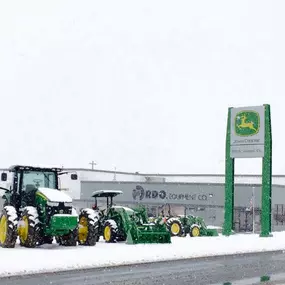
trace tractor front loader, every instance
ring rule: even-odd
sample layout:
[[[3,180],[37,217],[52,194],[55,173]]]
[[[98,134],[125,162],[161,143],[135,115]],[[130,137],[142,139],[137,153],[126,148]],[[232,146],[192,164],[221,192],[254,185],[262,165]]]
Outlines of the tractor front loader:
[[[99,235],[102,235],[105,241],[109,243],[120,241],[126,241],[127,244],[148,243],[171,243],[171,237],[169,232],[163,223],[148,223],[146,212],[145,208],[142,207],[138,209],[132,209],[128,207],[113,205],[113,198],[118,195],[123,194],[123,192],[118,190],[98,190],[93,193],[92,197],[95,197],[95,210],[99,218]],[[106,210],[100,211],[97,206],[97,198],[107,198],[107,205]]]
[[[90,242],[78,240],[78,232],[80,232],[78,222],[78,215],[74,213],[74,209],[72,203],[72,199],[62,191],[59,190],[59,176],[67,173],[58,168],[47,168],[15,165],[8,169],[13,174],[12,183],[10,189],[0,188],[6,192],[1,196],[4,200],[4,207],[0,216],[0,246],[5,247],[14,247],[18,236],[19,237],[21,246],[32,248],[47,243],[52,243],[54,237],[59,245],[68,246],[76,246],[78,241],[79,244],[95,245],[95,242]],[[96,225],[98,228],[98,220],[92,220],[88,225],[91,231],[95,231]],[[1,176],[1,181],[7,181],[7,173],[3,172]],[[76,181],[77,175],[71,173],[71,179]]]

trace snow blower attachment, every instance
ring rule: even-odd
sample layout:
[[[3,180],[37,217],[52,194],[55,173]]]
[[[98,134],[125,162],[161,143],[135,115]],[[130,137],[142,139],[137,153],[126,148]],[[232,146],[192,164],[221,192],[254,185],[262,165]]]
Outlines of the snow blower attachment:
[[[108,243],[120,241],[126,241],[127,244],[152,243],[171,243],[171,236],[164,223],[163,222],[157,223],[148,223],[148,220],[145,207],[141,207],[137,209],[133,209],[126,207],[113,205],[113,197],[123,193],[122,191],[116,190],[98,190],[93,193],[92,197],[95,197],[95,203],[97,210],[97,198],[107,198],[107,207],[106,212],[98,210],[98,216],[100,217],[99,224],[99,232]]]

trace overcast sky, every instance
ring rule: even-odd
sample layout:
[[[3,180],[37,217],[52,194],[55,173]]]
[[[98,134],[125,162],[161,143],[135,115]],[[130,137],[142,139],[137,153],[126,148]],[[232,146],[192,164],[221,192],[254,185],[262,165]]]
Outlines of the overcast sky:
[[[0,168],[19,163],[63,165],[67,167],[90,167],[89,162],[94,159],[98,164],[97,168],[110,169],[116,164],[118,170],[149,172],[202,173],[224,173],[225,140],[227,107],[271,104],[273,133],[273,173],[285,174],[285,78],[284,1],[147,1],[59,1],[6,1],[0,0],[0,75],[1,121]],[[244,160],[237,160],[237,173],[261,173],[260,160]]]

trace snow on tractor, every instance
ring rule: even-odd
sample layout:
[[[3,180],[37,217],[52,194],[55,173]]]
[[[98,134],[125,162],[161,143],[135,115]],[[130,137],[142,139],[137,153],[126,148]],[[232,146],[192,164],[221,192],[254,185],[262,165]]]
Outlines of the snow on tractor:
[[[98,190],[93,193],[92,197],[95,197],[95,204],[94,209],[97,213],[99,217],[99,236],[102,236],[107,243],[111,243],[119,241],[126,241],[127,244],[148,243],[171,243],[171,236],[164,223],[148,223],[148,219],[145,208],[141,207],[136,209],[132,209],[128,207],[113,205],[113,198],[118,195],[123,194],[123,192],[119,190]],[[107,208],[101,211],[97,206],[97,198],[107,198]]]
[[[0,187],[3,192],[4,206],[0,216],[0,247],[12,248],[15,247],[16,241],[19,236],[20,245],[25,247],[32,248],[47,243],[52,243],[54,237],[59,245],[68,246],[76,246],[77,242],[81,245],[95,245],[96,240],[82,241],[78,240],[78,216],[72,204],[72,199],[65,193],[59,190],[59,176],[69,172],[64,172],[59,168],[49,168],[26,166],[17,165],[9,167],[9,170],[12,174],[12,179],[10,189]],[[95,231],[98,220],[94,219],[90,219],[88,225],[90,231]],[[3,172],[1,175],[1,181],[7,181],[7,173]],[[77,180],[77,174],[71,174],[71,180]]]

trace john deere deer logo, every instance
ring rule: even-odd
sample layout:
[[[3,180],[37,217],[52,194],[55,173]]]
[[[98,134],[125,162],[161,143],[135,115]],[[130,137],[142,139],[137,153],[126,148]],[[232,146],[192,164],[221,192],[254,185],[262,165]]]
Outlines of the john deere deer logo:
[[[259,132],[260,124],[260,118],[258,113],[254,111],[242,111],[238,113],[237,114],[235,118],[235,133],[239,136],[250,136],[255,135]]]

